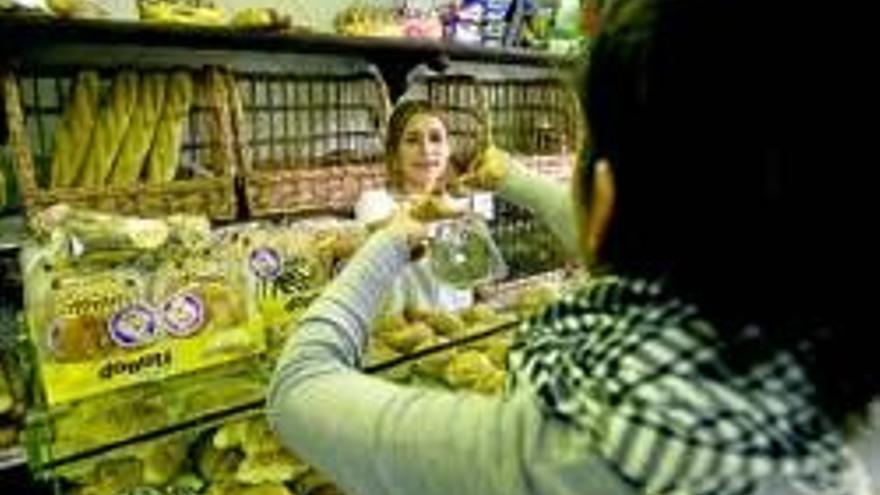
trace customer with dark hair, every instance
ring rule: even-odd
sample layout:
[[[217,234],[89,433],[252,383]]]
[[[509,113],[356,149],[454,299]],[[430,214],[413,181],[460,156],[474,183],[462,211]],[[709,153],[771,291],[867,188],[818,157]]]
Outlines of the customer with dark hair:
[[[880,370],[866,321],[873,321],[862,280],[871,280],[876,265],[866,197],[855,193],[865,167],[844,158],[847,148],[835,131],[844,121],[834,117],[843,93],[836,92],[816,63],[833,64],[822,52],[828,45],[807,53],[801,45],[811,26],[794,21],[787,2],[748,3],[730,0],[619,0],[606,7],[587,73],[585,103],[593,148],[576,172],[573,186],[581,251],[594,272],[608,271],[521,326],[509,357],[510,378],[504,397],[490,398],[388,384],[357,370],[381,290],[409,260],[410,247],[420,241],[424,228],[402,215],[373,237],[301,321],[299,332],[280,360],[270,394],[270,419],[283,441],[354,494],[826,494],[870,494],[870,475],[847,445],[862,412],[880,393]],[[505,188],[509,179],[506,163],[493,152],[471,180]]]

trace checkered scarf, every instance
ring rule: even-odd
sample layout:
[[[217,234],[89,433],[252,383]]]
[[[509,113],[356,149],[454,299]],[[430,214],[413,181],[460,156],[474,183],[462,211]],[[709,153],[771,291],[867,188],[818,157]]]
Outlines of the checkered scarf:
[[[815,391],[797,361],[788,353],[778,353],[774,358],[738,375],[721,363],[719,342],[711,324],[701,318],[696,308],[669,295],[659,283],[610,279],[597,281],[568,296],[522,326],[510,352],[511,388],[526,385],[536,391],[544,413],[591,434],[597,448],[621,477],[642,491],[652,494],[749,494],[762,479],[781,474],[807,493],[851,494],[846,474],[851,464],[841,435],[814,405]]]

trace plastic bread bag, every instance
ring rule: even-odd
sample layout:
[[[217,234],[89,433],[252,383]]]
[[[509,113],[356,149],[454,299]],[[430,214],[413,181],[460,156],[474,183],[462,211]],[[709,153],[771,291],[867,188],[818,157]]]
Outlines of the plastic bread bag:
[[[241,241],[243,247],[241,257],[248,275],[252,297],[256,302],[267,326],[273,328],[284,326],[295,315],[302,311],[332,278],[335,265],[356,249],[359,236],[345,224],[333,219],[311,219],[288,224],[260,226],[242,234]]]
[[[192,215],[172,215],[166,218],[141,218],[74,208],[61,204],[42,211],[32,219],[31,226],[38,239],[44,243],[61,237],[68,259],[85,262],[123,262],[145,253],[154,253],[161,257],[179,255],[184,252],[203,249],[211,244],[212,240],[210,223],[206,216]]]
[[[428,258],[432,273],[441,281],[455,288],[468,289],[480,284],[503,278],[507,275],[507,267],[483,220],[475,216],[470,215],[455,219],[433,223]]]
[[[114,262],[123,261],[144,252],[155,251],[167,242],[171,233],[168,223],[159,219],[144,219],[72,208],[64,203],[49,208],[35,215],[31,221],[31,228],[38,240],[45,243],[54,242],[59,238],[63,239],[65,253],[69,259],[104,262]]]
[[[24,282],[24,307],[28,327],[43,359],[60,362],[78,362],[91,360],[109,354],[113,347],[108,329],[111,316],[120,309],[146,298],[147,279],[142,272],[126,267],[98,270],[65,264],[57,243],[43,244],[27,243],[22,250],[20,257]]]
[[[156,270],[151,287],[151,299],[163,316],[162,325],[166,332],[175,337],[187,337],[196,333],[213,329],[221,330],[232,329],[247,324],[252,313],[246,294],[244,276],[235,261],[219,255],[210,248],[185,257],[169,258]]]

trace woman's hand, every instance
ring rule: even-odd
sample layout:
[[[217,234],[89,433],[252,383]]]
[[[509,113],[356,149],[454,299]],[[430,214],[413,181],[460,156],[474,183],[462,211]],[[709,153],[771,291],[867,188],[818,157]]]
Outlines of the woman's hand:
[[[463,209],[453,203],[448,196],[431,194],[419,196],[415,198],[407,204],[407,210],[412,218],[421,222],[429,222],[439,220],[461,217],[465,212]]]
[[[501,188],[508,173],[510,156],[506,153],[492,144],[484,150],[475,161],[475,164],[469,172],[457,177],[456,182],[469,188],[482,190],[495,191]]]
[[[382,231],[387,232],[397,238],[405,240],[410,253],[410,259],[415,260],[419,259],[425,254],[429,240],[429,230],[426,224],[420,221],[415,219],[407,208],[399,208],[397,212],[389,219],[382,229]]]

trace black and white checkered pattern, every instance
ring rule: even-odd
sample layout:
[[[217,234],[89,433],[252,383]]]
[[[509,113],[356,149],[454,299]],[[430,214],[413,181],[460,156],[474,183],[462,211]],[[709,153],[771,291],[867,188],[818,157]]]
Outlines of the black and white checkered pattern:
[[[611,278],[598,281],[567,297],[524,325],[518,334],[510,352],[511,388],[526,383],[538,393],[545,413],[591,434],[598,449],[622,477],[649,494],[747,494],[761,480],[780,473],[809,492],[828,494],[849,494],[844,482],[847,460],[841,436],[814,404],[814,389],[793,356],[784,353],[739,375],[722,364],[716,332],[694,307],[669,295],[659,283]]]

